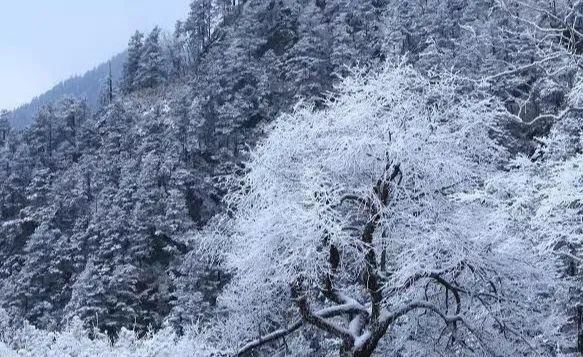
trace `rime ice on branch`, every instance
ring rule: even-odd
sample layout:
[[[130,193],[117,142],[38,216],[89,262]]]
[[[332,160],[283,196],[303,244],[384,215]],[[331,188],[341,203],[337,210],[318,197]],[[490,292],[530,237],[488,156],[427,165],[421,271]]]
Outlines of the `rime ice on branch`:
[[[226,345],[239,344],[238,355],[267,346],[274,348],[307,338],[295,332],[308,325],[325,335],[335,338],[342,355],[369,356],[375,351],[391,354],[407,351],[426,356],[436,349],[468,355],[515,355],[539,348],[531,340],[542,333],[548,302],[532,292],[548,290],[551,280],[532,250],[529,243],[494,220],[495,211],[478,202],[457,198],[481,186],[482,179],[495,171],[503,152],[487,134],[501,110],[496,100],[484,95],[467,96],[460,93],[461,83],[447,76],[431,82],[408,67],[386,68],[375,76],[356,73],[338,88],[340,95],[328,99],[327,110],[314,112],[311,108],[300,108],[276,121],[268,138],[259,147],[238,190],[226,198],[236,213],[230,233],[231,248],[225,255],[226,262],[236,273],[220,302],[230,315],[222,331]],[[541,309],[534,313],[523,302],[539,298]]]

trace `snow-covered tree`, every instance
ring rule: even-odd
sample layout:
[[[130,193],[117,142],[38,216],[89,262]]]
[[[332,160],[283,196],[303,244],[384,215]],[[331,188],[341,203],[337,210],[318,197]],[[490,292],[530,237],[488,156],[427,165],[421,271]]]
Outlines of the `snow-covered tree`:
[[[227,346],[239,345],[238,355],[262,346],[292,334],[307,325],[332,338],[342,355],[369,356],[374,352],[412,356],[437,354],[486,355],[524,355],[543,352],[539,345],[548,329],[549,302],[539,292],[552,293],[553,285],[544,259],[535,255],[531,242],[512,233],[494,219],[496,212],[484,204],[459,200],[458,195],[479,188],[483,178],[494,172],[505,153],[487,135],[498,114],[502,112],[497,102],[489,97],[460,95],[460,82],[445,76],[438,81],[429,81],[410,68],[386,66],[380,73],[366,76],[357,74],[342,84],[339,95],[329,99],[326,111],[315,112],[310,108],[300,108],[276,121],[268,138],[258,148],[239,189],[227,196],[235,217],[225,228],[228,233],[225,264],[235,274],[219,301],[230,316],[220,331]],[[537,310],[532,310],[531,302],[536,300]]]
[[[147,37],[143,45],[139,62],[138,67],[135,73],[134,84],[134,89],[152,88],[163,83],[166,79],[164,59],[159,41],[160,33],[160,27],[155,27]]]
[[[302,16],[298,19],[300,24],[299,32],[302,33],[302,37],[294,45],[285,55],[280,71],[283,75],[284,80],[292,89],[298,99],[317,100],[325,91],[330,86],[331,80],[330,76],[332,71],[331,66],[330,52],[332,42],[330,33],[326,23],[323,19],[324,13],[314,2],[310,2],[302,12]]]
[[[140,63],[142,57],[143,49],[143,33],[136,31],[129,41],[127,51],[128,53],[126,62],[124,64],[121,82],[120,84],[123,91],[128,93],[134,90],[134,83],[136,76]]]
[[[18,273],[14,275],[5,287],[3,294],[12,294],[17,297],[9,307],[18,311],[24,311],[24,318],[42,327],[55,329],[59,326],[61,313],[64,306],[63,302],[68,301],[70,290],[70,281],[73,271],[72,260],[74,256],[64,240],[60,239],[63,233],[58,230],[51,228],[44,224],[36,229],[24,248],[28,258],[26,263]]]
[[[6,143],[10,129],[10,126],[8,120],[8,112],[4,110],[0,110],[0,146],[2,146]]]
[[[193,63],[197,63],[200,56],[208,44],[212,34],[213,16],[213,0],[193,0],[190,5],[190,11],[186,20],[183,24],[182,30],[186,33],[190,55],[193,60]]]
[[[114,83],[113,72],[112,74],[111,60],[108,64],[109,71],[106,76],[100,84],[99,99],[99,107],[105,107],[112,104],[114,98],[116,94],[116,89]]]

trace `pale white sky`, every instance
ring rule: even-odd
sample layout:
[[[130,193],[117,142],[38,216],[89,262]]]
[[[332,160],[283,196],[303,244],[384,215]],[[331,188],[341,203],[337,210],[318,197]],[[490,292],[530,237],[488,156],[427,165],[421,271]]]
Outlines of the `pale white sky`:
[[[131,35],[135,30],[150,31],[156,24],[167,29],[173,29],[175,21],[187,17],[189,0],[0,0],[0,108],[10,109],[31,99],[49,89],[60,81],[76,74],[81,74],[124,50]]]

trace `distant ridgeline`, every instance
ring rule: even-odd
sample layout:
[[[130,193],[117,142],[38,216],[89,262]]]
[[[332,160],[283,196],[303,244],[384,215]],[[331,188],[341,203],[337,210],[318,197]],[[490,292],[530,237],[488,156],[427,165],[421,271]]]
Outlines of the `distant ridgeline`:
[[[10,123],[13,128],[21,129],[30,125],[33,121],[35,116],[41,108],[45,105],[53,103],[65,97],[72,97],[80,99],[86,99],[89,108],[94,109],[99,102],[100,92],[104,88],[106,79],[109,75],[109,63],[111,63],[111,69],[114,83],[120,79],[124,62],[126,57],[126,51],[115,56],[109,61],[101,64],[91,70],[80,76],[75,76],[61,82],[46,92],[34,98],[28,103],[22,105],[10,112],[8,118]]]

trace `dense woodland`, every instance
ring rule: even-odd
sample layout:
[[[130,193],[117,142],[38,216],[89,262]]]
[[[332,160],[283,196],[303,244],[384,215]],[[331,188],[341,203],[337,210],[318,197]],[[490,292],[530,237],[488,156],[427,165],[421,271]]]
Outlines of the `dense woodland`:
[[[100,80],[99,99],[95,104],[71,96],[41,107],[32,125],[22,131],[10,126],[8,112],[0,114],[0,356],[575,356],[583,354],[583,132],[583,2],[575,0],[269,0],[193,0],[191,10],[170,34],[158,28],[130,37],[120,80],[110,72]]]

